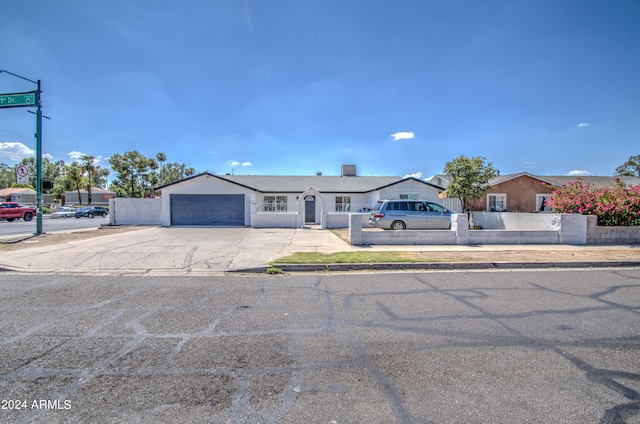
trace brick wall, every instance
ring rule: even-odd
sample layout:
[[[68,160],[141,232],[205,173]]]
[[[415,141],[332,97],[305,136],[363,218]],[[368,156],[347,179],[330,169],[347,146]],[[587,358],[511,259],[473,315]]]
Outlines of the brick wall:
[[[624,227],[597,226],[597,216],[588,216],[587,227],[587,244],[631,244],[640,243],[640,226]]]

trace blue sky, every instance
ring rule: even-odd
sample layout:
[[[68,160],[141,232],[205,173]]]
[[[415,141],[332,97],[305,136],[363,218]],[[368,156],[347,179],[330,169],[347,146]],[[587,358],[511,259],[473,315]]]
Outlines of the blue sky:
[[[502,174],[526,172],[542,175],[562,175],[577,171],[610,176],[618,166],[640,150],[640,3],[635,0],[592,1],[588,0],[385,0],[180,0],[36,0],[1,2],[0,68],[42,83],[44,120],[43,153],[69,163],[80,154],[94,155],[105,168],[111,155],[135,149],[148,156],[165,151],[169,162],[185,163],[200,172],[264,175],[339,175],[341,164],[357,164],[359,175],[430,176],[441,172],[446,162],[460,155],[486,157]],[[0,162],[14,164],[26,155],[33,155],[35,118],[23,108],[0,109]],[[34,90],[35,85],[0,72],[0,93]]]

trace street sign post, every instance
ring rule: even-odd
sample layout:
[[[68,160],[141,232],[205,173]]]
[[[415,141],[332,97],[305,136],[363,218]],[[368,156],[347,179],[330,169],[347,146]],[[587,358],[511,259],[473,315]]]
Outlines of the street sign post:
[[[33,92],[3,94],[0,94],[0,107],[32,107],[37,106],[36,100],[37,98],[37,91],[32,91]]]
[[[16,167],[16,182],[19,184],[28,184],[29,182],[29,171],[27,166],[25,165],[19,165],[17,166]]]
[[[18,93],[0,94],[0,108],[17,107],[37,107],[36,120],[36,153],[36,230],[35,234],[38,235],[42,234],[42,121],[41,80],[34,81],[14,73],[4,70],[0,70],[0,73],[6,73],[37,85],[37,90],[28,92]]]

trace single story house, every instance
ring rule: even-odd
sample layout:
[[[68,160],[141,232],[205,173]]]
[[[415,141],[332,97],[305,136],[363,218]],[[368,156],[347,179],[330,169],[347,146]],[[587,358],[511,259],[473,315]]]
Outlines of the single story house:
[[[387,199],[420,199],[437,201],[444,189],[431,183],[413,178],[403,178],[395,176],[356,176],[356,165],[343,165],[341,176],[271,176],[249,175],[216,175],[206,172],[157,188],[161,193],[161,226],[190,225],[221,226],[284,227],[296,228],[308,224],[319,224],[324,228],[348,227],[349,213],[361,213],[364,221],[378,200]]]
[[[555,189],[579,179],[592,184],[599,188],[610,187],[615,187],[618,179],[629,185],[640,185],[640,178],[634,177],[590,176],[539,176],[523,172],[514,174],[501,175],[491,180],[489,188],[485,196],[474,203],[472,210],[494,212],[499,211],[522,212],[551,211],[550,207],[544,203]],[[430,179],[430,182],[446,187],[448,180],[447,176],[437,175]]]
[[[91,205],[108,206],[110,198],[115,198],[116,196],[115,192],[97,187],[91,187]],[[85,206],[89,204],[88,199],[88,191],[85,189],[80,189],[80,196],[81,202],[79,199],[77,190],[73,191],[66,191],[63,196],[63,205],[81,205]]]
[[[0,201],[5,202],[16,202],[25,205],[32,206],[36,206],[36,197],[37,195],[35,190],[27,188],[5,188],[0,190]],[[53,204],[53,198],[49,195],[43,193],[42,198],[43,205]]]

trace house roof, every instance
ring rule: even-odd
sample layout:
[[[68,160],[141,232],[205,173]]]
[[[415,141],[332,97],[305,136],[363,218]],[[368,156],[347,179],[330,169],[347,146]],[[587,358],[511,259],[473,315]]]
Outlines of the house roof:
[[[3,188],[5,189],[0,189],[0,196],[7,196],[13,194],[19,193],[24,194],[36,194],[35,190],[34,190],[27,188]]]
[[[525,172],[518,173],[501,175],[494,178],[489,182],[490,186],[494,186],[523,176],[527,176],[555,186],[561,186],[562,184],[555,181],[548,176],[541,176],[532,174]]]
[[[388,187],[405,181],[412,180],[442,190],[443,188],[427,182],[413,178],[403,178],[395,176],[292,176],[236,175],[215,175],[207,173],[202,173],[186,179],[160,187],[158,190],[192,179],[204,176],[214,177],[256,191],[266,193],[301,193],[312,187],[320,192],[341,193],[365,193]]]
[[[640,185],[640,178],[636,177],[628,177],[622,176],[618,177],[614,176],[568,176],[564,175],[560,176],[544,175],[543,176],[531,174],[527,172],[521,172],[510,174],[500,175],[496,177],[489,182],[489,186],[494,186],[523,176],[527,176],[554,186],[560,187],[569,183],[577,181],[579,179],[592,184],[599,188],[610,187],[614,187],[618,184],[616,180],[624,181],[627,185]],[[436,175],[429,181],[433,181],[437,178],[446,180],[450,177],[442,175]]]
[[[522,172],[522,173],[502,175],[495,178],[490,181],[490,185],[492,186],[523,176],[528,176],[558,187],[579,180],[581,180],[592,184],[598,188],[613,187],[617,186],[617,180],[623,181],[627,185],[640,185],[640,178],[636,177],[614,176],[568,176],[564,175],[560,176],[540,176]]]
[[[640,178],[636,177],[616,176],[582,176],[578,177],[574,176],[548,176],[547,178],[558,183],[560,185],[565,185],[571,182],[575,182],[579,179],[594,184],[597,188],[616,187],[618,179],[628,185],[640,185]]]

